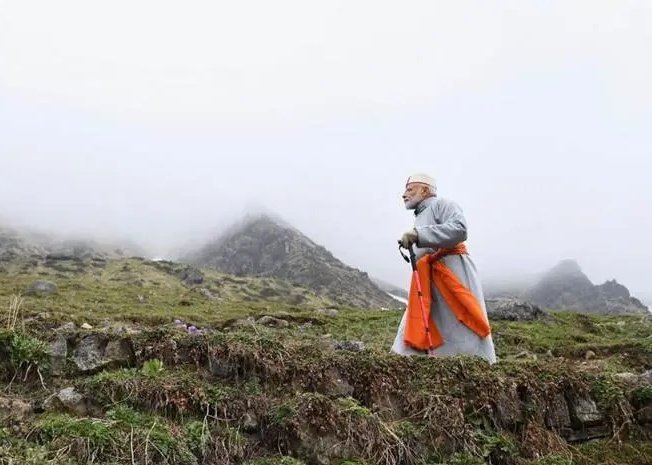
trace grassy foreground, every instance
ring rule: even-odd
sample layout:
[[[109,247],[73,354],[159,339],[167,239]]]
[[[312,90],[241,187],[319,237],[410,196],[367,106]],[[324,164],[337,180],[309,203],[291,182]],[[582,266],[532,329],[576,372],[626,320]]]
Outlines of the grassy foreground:
[[[405,358],[388,354],[401,314],[388,311],[357,311],[340,308],[308,291],[272,280],[235,277],[204,271],[202,283],[185,284],[182,265],[127,259],[114,261],[66,261],[12,264],[0,273],[0,306],[4,311],[0,336],[0,464],[234,464],[261,465],[482,464],[565,465],[569,464],[652,464],[652,381],[643,374],[652,368],[652,322],[642,317],[598,317],[559,312],[546,322],[491,322],[500,362],[492,367],[468,356],[445,359]],[[58,290],[49,294],[26,295],[26,291],[36,279],[54,282]],[[88,346],[98,358],[92,368],[77,362]],[[177,319],[196,325],[202,334],[190,334],[173,323]],[[52,355],[55,344],[64,347],[63,358]]]

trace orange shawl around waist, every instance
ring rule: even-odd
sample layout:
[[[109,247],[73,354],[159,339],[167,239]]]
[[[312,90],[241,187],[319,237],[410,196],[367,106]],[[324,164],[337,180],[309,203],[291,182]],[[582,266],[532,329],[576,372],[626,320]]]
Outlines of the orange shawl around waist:
[[[453,271],[440,259],[448,255],[459,255],[468,253],[465,246],[462,242],[453,248],[441,249],[434,253],[426,255],[417,261],[417,274],[421,285],[426,314],[428,318],[433,347],[429,347],[428,339],[421,310],[414,273],[412,279],[408,300],[407,315],[404,331],[404,340],[407,345],[417,350],[430,350],[441,346],[444,342],[443,338],[431,317],[432,287],[433,283],[458,320],[480,337],[487,337],[491,331],[489,322],[482,307],[470,290],[463,285]]]

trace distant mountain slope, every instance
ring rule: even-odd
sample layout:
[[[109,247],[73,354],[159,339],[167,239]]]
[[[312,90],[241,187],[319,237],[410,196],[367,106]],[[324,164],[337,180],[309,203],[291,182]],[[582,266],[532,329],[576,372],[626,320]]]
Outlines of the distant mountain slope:
[[[608,281],[600,285],[594,285],[582,271],[579,265],[574,260],[564,260],[546,273],[536,284],[526,291],[524,295],[527,300],[542,307],[554,309],[565,309],[591,313],[612,314],[645,314],[649,311],[639,300],[631,296],[628,289],[614,280]]]
[[[0,262],[8,262],[20,260],[40,258],[65,259],[84,259],[93,257],[107,259],[138,255],[144,255],[143,250],[135,244],[124,241],[119,243],[103,242],[90,239],[78,239],[64,238],[39,232],[20,230],[0,225]]]
[[[223,235],[182,259],[196,265],[210,268],[230,274],[278,278],[311,290],[336,302],[340,305],[356,308],[398,308],[401,304],[375,285],[366,273],[348,266],[336,258],[325,248],[315,243],[295,228],[266,214],[249,218],[234,226]]]
[[[407,290],[394,285],[390,283],[384,281],[377,278],[372,278],[372,282],[378,286],[382,290],[394,296],[400,297],[402,299],[408,299],[408,292]]]

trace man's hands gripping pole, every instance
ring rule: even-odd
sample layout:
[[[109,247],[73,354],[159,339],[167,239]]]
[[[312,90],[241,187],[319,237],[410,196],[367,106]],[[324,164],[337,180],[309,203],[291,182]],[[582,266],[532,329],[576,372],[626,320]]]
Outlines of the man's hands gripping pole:
[[[399,244],[402,248],[410,250],[412,245],[417,242],[418,236],[416,230],[412,229],[413,230],[406,231],[401,237],[398,241]]]

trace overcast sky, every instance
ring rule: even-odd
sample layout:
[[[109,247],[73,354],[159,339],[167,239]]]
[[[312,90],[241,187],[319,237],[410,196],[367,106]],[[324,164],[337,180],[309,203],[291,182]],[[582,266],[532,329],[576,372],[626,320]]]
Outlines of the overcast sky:
[[[565,258],[576,258],[594,283],[615,277],[636,292],[652,294],[652,161],[652,2],[642,1],[336,1],[58,1],[0,0],[0,217],[3,221],[67,233],[112,235],[134,239],[160,255],[227,224],[246,210],[264,208],[274,211],[347,263],[396,284],[407,285],[410,271],[397,253],[396,240],[413,223],[400,198],[407,175],[427,171],[438,180],[440,196],[457,201],[464,209],[469,225],[469,248],[483,278],[543,271]]]

